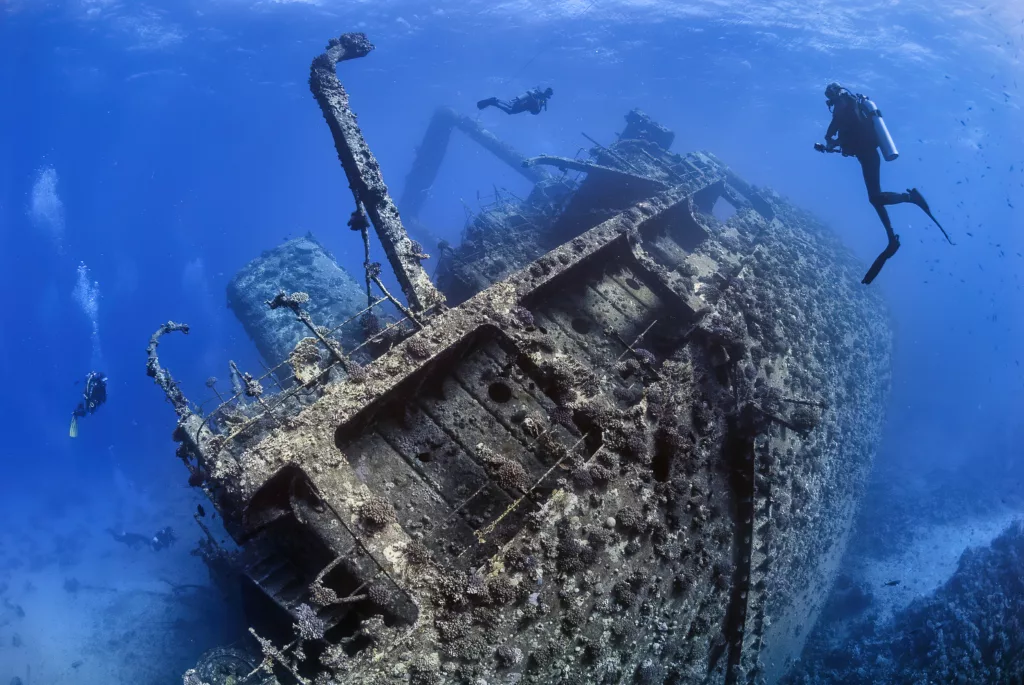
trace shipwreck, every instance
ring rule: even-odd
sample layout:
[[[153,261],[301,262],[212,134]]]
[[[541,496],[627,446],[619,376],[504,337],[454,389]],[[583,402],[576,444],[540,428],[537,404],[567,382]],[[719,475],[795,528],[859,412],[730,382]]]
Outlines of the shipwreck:
[[[218,648],[185,675],[185,683],[757,683],[776,680],[798,654],[828,592],[877,443],[889,386],[890,331],[880,300],[858,285],[860,266],[825,228],[772,191],[750,186],[710,153],[671,153],[674,134],[640,111],[630,112],[616,141],[592,146],[586,158],[525,157],[466,117],[438,109],[407,179],[403,211],[414,221],[454,132],[471,136],[532,181],[534,189],[523,199],[502,192],[470,221],[460,245],[439,244],[433,279],[424,267],[425,249],[408,233],[338,80],[337,64],[366,56],[373,48],[363,34],[344,34],[313,61],[309,85],[327,121],[355,202],[349,225],[366,246],[365,275],[358,281],[342,273],[312,236],[268,252],[237,276],[228,297],[271,368],[258,378],[232,365],[233,394],[206,414],[190,403],[156,354],[163,335],[189,328],[169,321],[150,339],[148,370],[177,411],[177,454],[217,510],[238,549],[222,549],[210,535],[200,546],[213,571],[240,579],[254,652]],[[378,236],[395,279],[370,260],[370,229]],[[724,223],[715,216],[718,202],[734,210]]]

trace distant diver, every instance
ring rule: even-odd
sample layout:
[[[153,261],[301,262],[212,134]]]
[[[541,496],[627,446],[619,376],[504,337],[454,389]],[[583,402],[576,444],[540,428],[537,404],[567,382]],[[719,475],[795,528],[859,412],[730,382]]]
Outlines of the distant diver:
[[[510,102],[498,99],[494,97],[479,101],[477,105],[478,109],[482,110],[490,106],[494,106],[508,114],[517,114],[528,111],[535,115],[547,110],[547,102],[553,94],[553,89],[549,87],[542,91],[539,87],[519,96]]]
[[[879,147],[886,161],[894,161],[899,154],[876,105],[864,95],[852,93],[838,83],[833,82],[826,87],[825,93],[832,118],[825,135],[826,145],[815,144],[815,149],[821,152],[840,152],[844,157],[855,156],[860,163],[870,202],[877,212],[886,231],[889,241],[887,247],[878,256],[862,280],[863,284],[871,284],[888,259],[894,255],[900,246],[899,236],[894,233],[886,206],[904,203],[912,203],[918,206],[935,222],[951,244],[949,237],[932,214],[924,198],[916,188],[910,188],[904,193],[882,192],[880,181],[880,165]]]
[[[178,539],[170,526],[158,530],[153,536],[148,536],[137,533],[107,529],[115,541],[124,544],[132,549],[137,549],[141,547],[149,547],[154,551],[159,551],[169,547]]]
[[[83,392],[83,399],[73,411],[69,434],[74,439],[78,434],[78,419],[95,412],[106,400],[107,377],[99,372],[91,371],[86,377]]]

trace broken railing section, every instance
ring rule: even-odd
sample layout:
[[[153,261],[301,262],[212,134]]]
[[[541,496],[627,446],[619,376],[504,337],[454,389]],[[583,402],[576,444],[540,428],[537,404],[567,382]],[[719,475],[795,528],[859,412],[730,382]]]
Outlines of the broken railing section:
[[[333,359],[342,365],[344,369],[348,371],[347,363],[338,344],[324,336],[319,327],[314,324],[309,314],[302,309],[302,305],[309,301],[309,295],[300,291],[289,295],[283,292],[279,292],[274,299],[266,303],[270,309],[286,308],[293,312],[298,320],[303,323],[318,341],[325,346]]]
[[[447,151],[452,131],[457,129],[501,160],[532,183],[537,183],[550,176],[545,170],[525,165],[526,158],[513,147],[486,129],[477,121],[458,113],[450,107],[439,107],[431,119],[417,152],[412,166],[406,178],[405,188],[400,203],[405,216],[414,218],[418,216],[427,198],[428,191],[434,183]]]
[[[265,303],[271,309],[289,309],[311,334],[301,341],[287,358],[257,377],[238,368],[233,361],[229,363],[233,393],[226,397],[216,389],[217,378],[207,379],[206,386],[217,396],[218,406],[206,414],[188,400],[170,373],[160,364],[157,349],[161,337],[168,332],[188,332],[188,325],[171,322],[162,325],[150,339],[147,349],[147,372],[162,389],[179,417],[175,439],[182,444],[177,453],[190,471],[190,485],[201,485],[221,471],[215,467],[230,466],[239,447],[269,430],[286,423],[304,407],[303,397],[316,393],[340,371],[353,381],[360,382],[365,373],[358,360],[378,356],[422,325],[404,306],[405,317],[385,324],[380,309],[385,302],[398,302],[383,289],[384,295],[333,328],[317,325],[304,306],[310,299],[306,293],[281,293]],[[354,324],[362,325],[367,335],[363,342],[349,350],[344,349],[339,339],[342,328]],[[276,386],[276,392],[266,392],[264,384]],[[294,378],[294,383],[282,380],[288,387],[283,387],[278,379]],[[222,454],[229,457],[228,462],[216,463]]]
[[[444,296],[435,288],[420,261],[426,256],[410,238],[384,183],[379,164],[367,145],[348,102],[349,98],[336,73],[338,62],[365,56],[374,48],[363,33],[348,33],[330,41],[325,52],[312,61],[309,87],[320,106],[331,131],[340,161],[347,177],[357,206],[364,208],[375,229],[411,310],[419,314],[435,306],[444,306]]]

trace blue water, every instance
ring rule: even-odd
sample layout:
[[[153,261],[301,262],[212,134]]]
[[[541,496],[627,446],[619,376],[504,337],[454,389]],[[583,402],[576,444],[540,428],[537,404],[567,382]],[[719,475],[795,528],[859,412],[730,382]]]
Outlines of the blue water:
[[[152,609],[164,577],[204,583],[205,569],[188,552],[200,534],[190,519],[197,501],[170,438],[175,416],[144,372],[146,341],[168,319],[190,323],[192,334],[165,343],[162,357],[191,397],[205,399],[208,376],[227,377],[227,359],[258,371],[256,350],[225,305],[225,285],[238,268],[283,240],[312,230],[350,272],[359,275],[363,246],[344,225],[353,203],[324,122],[306,84],[310,59],[337,33],[364,30],[377,47],[366,59],[343,65],[340,75],[395,198],[434,107],[447,104],[474,116],[478,98],[509,97],[541,83],[555,88],[547,113],[509,117],[491,108],[479,115],[488,128],[524,152],[572,155],[589,144],[580,132],[609,143],[627,111],[638,106],[677,133],[674,150],[709,149],[754,184],[769,186],[824,219],[867,266],[886,243],[853,160],[813,152],[830,119],[821,91],[837,79],[878,102],[903,155],[883,168],[883,190],[919,187],[957,244],[953,246],[911,205],[889,210],[904,245],[873,285],[887,300],[896,330],[891,404],[878,462],[889,480],[911,474],[939,508],[943,490],[960,488],[956,506],[1008,514],[1021,509],[1024,389],[1024,234],[1024,78],[1019,51],[1024,38],[1024,10],[1009,3],[959,1],[869,2],[841,9],[824,2],[717,3],[613,0],[399,3],[298,0],[179,2],[171,6],[111,0],[8,0],[0,5],[0,291],[5,299],[0,326],[1,511],[0,580],[26,617],[0,612],[0,645],[18,633],[22,647],[0,649],[0,680],[34,670],[36,682],[88,682],[134,649],[131,624]],[[457,243],[466,215],[499,186],[525,195],[528,182],[457,135],[421,218],[438,236]],[[103,607],[100,591],[59,591],[70,576],[91,584],[137,590],[132,603],[47,637],[46,628],[75,606]],[[74,384],[95,367],[109,375],[109,401],[69,440],[68,421],[81,389]],[[108,526],[147,533],[172,524],[182,539],[170,551],[133,553],[103,532]],[[166,657],[176,667],[216,643],[212,628]],[[116,644],[89,649],[104,626],[117,632]]]

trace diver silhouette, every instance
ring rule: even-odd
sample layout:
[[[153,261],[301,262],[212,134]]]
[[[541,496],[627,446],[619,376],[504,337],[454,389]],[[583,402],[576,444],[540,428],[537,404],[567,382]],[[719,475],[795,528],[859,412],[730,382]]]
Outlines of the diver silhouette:
[[[875,279],[887,260],[893,256],[900,247],[899,236],[895,234],[886,207],[890,205],[909,203],[917,205],[942,229],[932,214],[924,198],[916,188],[911,188],[903,193],[881,191],[880,174],[881,162],[879,152],[880,147],[887,162],[898,158],[898,153],[878,109],[872,101],[860,94],[855,95],[838,83],[832,83],[827,86],[825,93],[832,118],[825,135],[826,145],[815,144],[815,149],[824,152],[840,152],[845,157],[854,156],[860,164],[870,203],[876,211],[886,231],[889,245],[878,255],[861,282],[868,285]]]
[[[515,98],[510,102],[493,97],[478,102],[477,107],[482,110],[491,105],[509,114],[516,114],[528,111],[535,115],[547,109],[547,102],[553,94],[553,90],[549,87],[542,91],[539,87]]]
[[[78,419],[87,415],[92,414],[106,401],[106,395],[107,379],[105,375],[99,372],[91,371],[86,376],[82,400],[73,411],[69,434],[74,439],[78,434]]]

